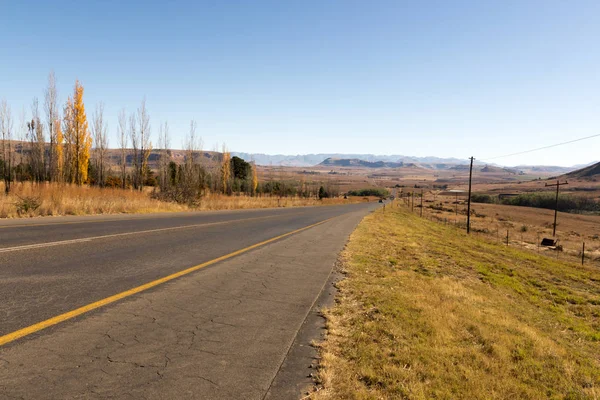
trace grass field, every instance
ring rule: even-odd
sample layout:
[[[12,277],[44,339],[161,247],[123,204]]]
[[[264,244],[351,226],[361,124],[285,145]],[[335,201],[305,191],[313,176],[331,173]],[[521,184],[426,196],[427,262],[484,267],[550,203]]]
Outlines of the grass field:
[[[385,213],[380,210],[366,217],[353,234],[342,256],[345,279],[340,282],[336,306],[326,311],[328,335],[321,347],[318,390],[310,396],[315,399],[516,399],[598,399],[600,394],[600,271],[595,267],[585,267],[494,243],[459,232],[454,228],[420,218],[402,208],[387,206]]]
[[[510,245],[531,249],[562,258],[569,258],[573,261],[581,260],[582,243],[585,242],[585,255],[586,263],[593,263],[600,268],[600,215],[587,215],[559,212],[556,237],[564,250],[558,253],[547,248],[537,246],[543,237],[552,238],[552,225],[554,217],[554,211],[546,209],[496,204],[473,203],[471,208],[472,212],[471,221],[472,231],[479,235],[485,235],[499,242],[504,242],[508,231]],[[429,218],[433,218],[453,224],[457,223],[461,227],[466,227],[466,199],[461,199],[459,205],[455,205],[455,199],[450,196],[437,196],[435,202],[425,195],[424,214]],[[415,206],[415,212],[420,213],[419,209]],[[454,212],[458,209],[458,215]]]
[[[265,196],[261,197],[239,196],[227,196],[219,194],[208,194],[199,201],[197,206],[192,208],[187,205],[161,201],[151,198],[150,193],[130,190],[50,183],[33,184],[29,182],[13,184],[11,192],[8,196],[4,195],[4,187],[0,182],[0,218],[8,218],[46,216],[132,213],[217,210],[304,206],[317,205],[331,205],[362,202],[366,199],[353,197],[347,199],[339,198],[329,198],[321,200],[292,197],[284,198]],[[368,201],[373,201],[377,198],[369,198]]]

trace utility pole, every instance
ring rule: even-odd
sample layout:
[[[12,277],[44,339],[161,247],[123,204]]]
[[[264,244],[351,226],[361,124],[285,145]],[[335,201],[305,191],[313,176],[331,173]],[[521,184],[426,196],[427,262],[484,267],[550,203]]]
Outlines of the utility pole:
[[[470,157],[470,167],[469,180],[468,195],[467,216],[467,234],[471,233],[470,232],[470,211],[471,199],[472,179],[472,174],[474,157]]]
[[[559,187],[562,185],[566,185],[569,183],[566,181],[562,183],[561,184],[559,180],[557,180],[556,184],[547,184],[546,182],[545,187],[547,187],[556,186],[556,190],[555,209],[554,219],[553,230],[553,238],[556,234],[557,218],[558,207],[559,191]]]
[[[421,205],[420,213],[420,217],[424,216],[423,215],[423,189],[421,189],[421,198],[420,207]]]

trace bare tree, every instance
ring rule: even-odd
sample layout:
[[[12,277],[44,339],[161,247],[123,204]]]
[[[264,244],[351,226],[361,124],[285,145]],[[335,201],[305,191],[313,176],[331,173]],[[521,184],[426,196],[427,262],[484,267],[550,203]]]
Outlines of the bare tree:
[[[222,175],[221,164],[221,160],[219,156],[220,152],[220,148],[218,143],[215,144],[212,150],[213,156],[210,161],[209,165],[209,169],[211,177],[211,191],[216,192],[221,191],[221,179]]]
[[[107,126],[104,120],[104,103],[98,103],[93,116],[92,132],[94,143],[94,147],[96,166],[98,173],[98,185],[103,187],[106,179],[106,155],[108,148]]]
[[[1,167],[0,172],[3,178],[5,187],[5,194],[9,194],[11,186],[13,171],[14,154],[12,146],[13,142],[12,133],[13,125],[10,107],[9,107],[5,99],[0,104],[0,130],[1,144],[0,149],[1,153],[0,155]]]
[[[222,149],[222,157],[221,172],[222,188],[224,194],[231,194],[231,185],[232,181],[231,166],[231,156],[225,144],[223,144]]]
[[[137,113],[137,118],[139,126],[139,142],[140,146],[139,151],[138,175],[139,183],[139,189],[142,191],[148,167],[148,159],[152,149],[152,145],[150,139],[151,132],[150,119],[146,106],[146,100],[144,98],[140,107]]]
[[[18,139],[19,143],[18,146],[19,160],[18,169],[15,174],[16,180],[20,181],[24,181],[24,164],[25,160],[24,158],[27,141],[27,120],[25,107],[23,106],[20,113],[19,124],[19,134]]]
[[[138,174],[140,161],[139,158],[139,137],[137,129],[136,116],[135,114],[131,114],[129,120],[129,137],[131,141],[132,149],[132,164],[133,168],[132,179],[134,188],[139,189],[139,178]]]
[[[178,177],[177,187],[175,191],[176,197],[176,201],[185,202],[189,204],[196,205],[198,200],[202,195],[205,187],[205,170],[200,161],[201,157],[202,140],[196,135],[196,122],[192,120],[190,123],[190,128],[189,133],[183,144],[185,155],[184,165],[181,168],[181,173]]]
[[[56,83],[54,72],[52,70],[48,77],[48,86],[45,92],[45,102],[44,106],[46,114],[49,136],[50,147],[48,153],[48,180],[52,181],[57,179],[58,170],[56,167],[57,158],[56,154],[57,134],[59,120]]]
[[[197,124],[195,120],[191,120],[189,133],[184,146],[186,155],[185,160],[184,174],[185,184],[190,187],[198,188],[200,184],[199,179],[199,169],[195,168],[198,164],[198,153],[200,152],[201,142],[196,133]]]
[[[165,191],[168,187],[170,182],[169,177],[170,149],[170,139],[168,123],[166,122],[160,125],[159,134],[159,147],[161,152],[159,162],[159,183],[161,191]]]
[[[126,175],[127,153],[127,146],[128,142],[127,129],[127,119],[125,110],[124,109],[119,113],[118,120],[119,139],[120,153],[120,168],[121,174],[122,188],[125,189],[126,187]]]
[[[32,120],[28,123],[29,133],[29,139],[31,144],[30,159],[30,166],[31,166],[34,179],[39,182],[45,180],[46,176],[45,171],[45,142],[44,133],[39,111],[39,103],[37,98],[34,98],[32,105]]]
[[[74,120],[72,103],[72,99],[69,97],[63,109],[63,120],[62,127],[64,135],[63,158],[63,164],[61,174],[61,180],[72,182],[75,174],[74,165],[75,152],[74,150],[75,146],[74,139],[75,135],[74,130]]]
[[[201,140],[196,133],[197,125],[196,121],[192,120],[190,122],[190,128],[188,137],[186,138],[186,142],[184,146],[186,154],[186,158],[185,163],[188,166],[194,165],[196,162],[197,153],[199,152],[202,145]]]

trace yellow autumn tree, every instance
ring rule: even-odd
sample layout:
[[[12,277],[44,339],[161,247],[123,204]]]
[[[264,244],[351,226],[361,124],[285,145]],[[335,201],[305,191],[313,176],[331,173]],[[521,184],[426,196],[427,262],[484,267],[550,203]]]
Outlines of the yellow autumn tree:
[[[255,163],[252,163],[252,194],[255,195],[258,187],[258,180],[257,167]]]
[[[67,162],[69,166],[69,176],[71,182],[80,185],[86,182],[88,177],[88,168],[92,141],[88,126],[83,99],[84,90],[82,85],[76,80],[74,91],[73,98],[68,98],[65,108],[65,134],[64,136],[67,147]]]
[[[223,156],[221,168],[222,184],[224,194],[228,193],[229,186],[231,175],[231,157],[225,146],[223,146],[223,150],[222,152]]]

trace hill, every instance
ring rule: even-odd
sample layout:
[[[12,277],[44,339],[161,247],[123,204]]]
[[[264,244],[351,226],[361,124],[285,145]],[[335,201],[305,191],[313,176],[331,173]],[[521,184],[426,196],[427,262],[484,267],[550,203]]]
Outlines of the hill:
[[[317,165],[324,166],[349,167],[356,167],[379,168],[399,168],[405,165],[403,162],[389,162],[379,161],[371,162],[363,160],[357,159],[349,159],[328,158]]]
[[[204,163],[208,164],[212,162],[220,162],[221,158],[221,153],[210,151],[199,151],[194,153],[196,157],[201,157],[204,159]],[[150,168],[154,169],[158,168],[160,158],[163,150],[159,149],[152,149],[148,158],[148,164]],[[170,149],[167,151],[173,161],[177,164],[182,164],[185,162],[186,150]],[[112,165],[119,165],[121,157],[121,149],[108,149],[107,154],[108,162]],[[132,165],[133,159],[132,149],[127,149],[126,161],[127,165]]]
[[[580,169],[579,169],[564,175],[565,178],[569,178],[588,179],[600,177],[600,162],[597,163]]]
[[[583,166],[576,166],[568,167],[545,165],[519,165],[512,168],[515,170],[522,171],[526,173],[534,174],[538,173],[545,174],[562,174],[567,173],[582,167]]]

